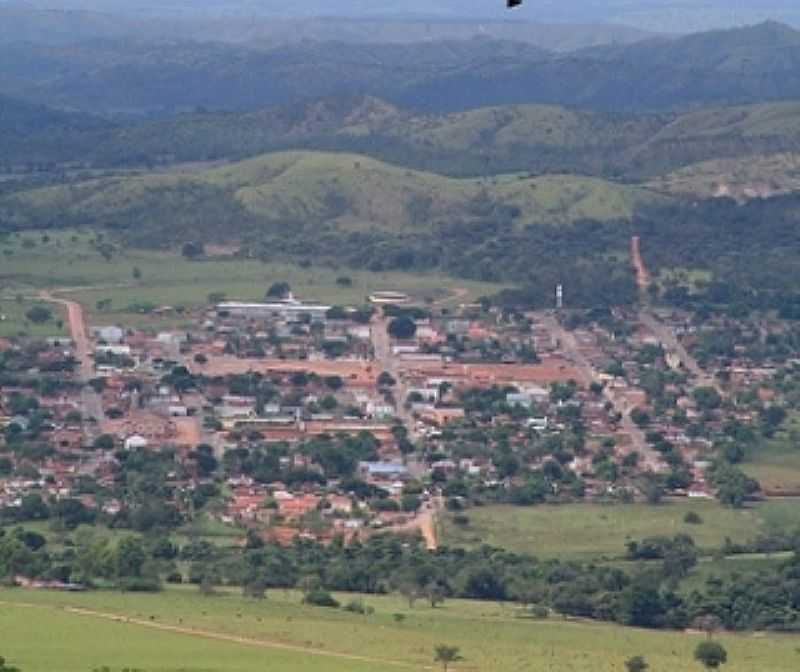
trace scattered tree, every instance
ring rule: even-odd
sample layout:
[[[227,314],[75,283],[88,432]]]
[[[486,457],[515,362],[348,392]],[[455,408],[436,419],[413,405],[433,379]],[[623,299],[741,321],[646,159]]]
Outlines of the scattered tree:
[[[463,660],[463,657],[461,656],[459,647],[444,645],[444,644],[436,646],[435,651],[434,662],[441,664],[444,672],[448,671],[450,664]]]
[[[34,306],[26,312],[26,318],[31,322],[35,324],[44,324],[52,319],[52,312],[49,308],[39,305]]]
[[[416,324],[413,319],[407,316],[402,316],[392,320],[388,326],[388,331],[389,335],[398,340],[405,340],[413,338],[417,330]]]
[[[696,648],[694,654],[695,660],[702,664],[708,670],[716,670],[727,662],[727,653],[725,649],[721,644],[711,641],[706,641],[699,644]]]
[[[634,656],[627,660],[625,664],[627,672],[645,672],[648,670],[649,666],[644,657],[640,656]]]

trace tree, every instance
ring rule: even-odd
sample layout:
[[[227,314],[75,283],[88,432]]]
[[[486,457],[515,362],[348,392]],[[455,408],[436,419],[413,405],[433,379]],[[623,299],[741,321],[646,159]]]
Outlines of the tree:
[[[416,324],[413,319],[407,316],[402,316],[392,320],[388,326],[388,331],[389,335],[398,340],[405,340],[413,338],[417,330]]]
[[[389,372],[385,371],[379,375],[377,381],[379,387],[393,387],[396,383],[395,379]]]
[[[0,655],[0,672],[20,672],[19,668],[7,664],[6,659]]]
[[[649,666],[644,657],[640,656],[634,656],[626,661],[625,665],[627,672],[645,672],[648,670]]]
[[[436,646],[435,651],[434,662],[441,664],[444,671],[446,672],[451,664],[463,660],[463,657],[461,656],[459,647],[445,645],[443,644]]]
[[[722,624],[720,620],[716,615],[710,614],[706,614],[696,618],[693,624],[695,628],[705,632],[709,640],[711,639],[714,633],[722,628]]]
[[[266,299],[283,299],[288,297],[291,292],[291,287],[288,282],[280,281],[272,284],[266,293]]]
[[[113,436],[108,434],[103,434],[96,438],[93,444],[94,449],[99,450],[105,451],[109,451],[114,449],[115,442]]]
[[[141,280],[142,276],[142,272],[140,268],[138,267],[133,267],[132,272],[132,278],[137,281]]]
[[[727,662],[727,653],[725,649],[721,644],[711,641],[706,641],[699,644],[696,648],[694,654],[695,660],[702,664],[708,670],[717,669]]]
[[[195,259],[205,255],[205,249],[203,244],[198,242],[186,242],[182,248],[182,255],[188,259]]]
[[[50,309],[44,306],[38,305],[34,306],[26,312],[26,318],[31,322],[35,324],[44,324],[52,319],[52,313]]]

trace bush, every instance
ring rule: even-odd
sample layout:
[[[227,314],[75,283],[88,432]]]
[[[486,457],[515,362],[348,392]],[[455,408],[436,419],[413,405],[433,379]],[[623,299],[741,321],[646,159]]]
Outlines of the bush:
[[[170,584],[183,584],[183,577],[181,573],[177,572],[173,572],[168,574],[166,578],[166,582]]]
[[[686,513],[684,517],[684,522],[687,524],[698,525],[704,523],[700,515],[693,511],[691,511]]]
[[[533,618],[539,619],[543,620],[549,618],[549,611],[546,606],[539,605],[535,605],[530,608],[530,613]]]
[[[118,587],[124,592],[160,592],[162,587],[157,577],[124,577],[119,580]]]
[[[307,593],[303,601],[306,604],[319,607],[334,608],[338,608],[340,604],[329,592],[321,588],[317,588]]]
[[[367,613],[367,609],[362,600],[356,599],[351,601],[343,607],[343,610],[352,613],[363,615]]]

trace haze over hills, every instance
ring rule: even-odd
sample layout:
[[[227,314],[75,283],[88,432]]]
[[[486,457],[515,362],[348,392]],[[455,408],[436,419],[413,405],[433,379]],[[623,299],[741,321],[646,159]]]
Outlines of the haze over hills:
[[[573,106],[608,111],[646,111],[667,110],[701,104],[737,104],[789,99],[800,96],[800,33],[782,24],[766,23],[754,27],[704,33],[673,40],[655,39],[623,46],[602,46],[558,55],[526,43],[489,39],[432,41],[410,44],[375,44],[324,42],[258,48],[216,42],[116,40],[87,41],[79,45],[36,45],[21,43],[0,45],[0,93],[38,103],[99,114],[171,114],[200,107],[234,110],[249,109],[336,94],[375,95],[402,106],[432,112],[449,112],[496,105],[538,103]]]
[[[540,22],[508,19],[440,18],[345,16],[309,17],[305,18],[250,16],[243,18],[234,16],[208,17],[163,17],[135,16],[87,10],[38,9],[27,4],[0,4],[0,44],[25,42],[53,46],[73,45],[92,40],[128,39],[172,42],[179,40],[241,44],[262,48],[301,42],[396,43],[469,39],[476,37],[517,41],[559,52],[606,44],[624,44],[651,37],[651,33],[620,25],[587,23],[573,24],[548,24]]]
[[[55,5],[53,0],[33,0],[32,5],[41,8],[77,9],[119,13],[134,16],[174,16],[191,17],[214,16],[267,16],[290,17],[333,16],[363,17],[386,16],[419,16],[445,18],[508,18],[508,13],[501,0],[306,0],[296,3],[288,3],[281,0],[171,0],[156,3],[151,0],[66,0]],[[712,28],[738,26],[772,18],[800,25],[800,11],[793,0],[709,0],[699,3],[682,0],[639,0],[634,3],[623,0],[535,0],[515,10],[514,18],[548,22],[585,23],[619,23],[657,31],[687,32]]]

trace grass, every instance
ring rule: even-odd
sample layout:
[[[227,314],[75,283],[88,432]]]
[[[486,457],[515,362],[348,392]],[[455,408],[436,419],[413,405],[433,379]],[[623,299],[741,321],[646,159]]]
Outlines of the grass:
[[[715,502],[695,501],[668,502],[660,506],[575,504],[571,505],[529,507],[494,506],[474,508],[467,511],[469,526],[462,527],[455,524],[451,515],[445,515],[441,523],[444,545],[474,547],[484,543],[542,557],[569,557],[580,558],[603,557],[615,558],[624,555],[626,542],[650,536],[684,533],[691,535],[700,549],[713,550],[722,545],[726,537],[743,543],[772,528],[800,524],[800,509],[784,502],[771,502],[741,511],[726,509]],[[684,516],[690,511],[698,512],[704,524],[692,525],[684,523]]]
[[[674,195],[680,195],[706,198],[718,196],[727,196],[743,201],[755,198],[761,198],[797,191],[800,187],[800,155],[789,153],[774,154],[709,160],[689,165],[649,181],[648,186],[657,191]]]
[[[133,308],[137,304],[165,305],[193,309],[208,305],[208,296],[213,292],[223,292],[229,299],[260,300],[273,282],[287,280],[300,298],[339,304],[362,304],[372,291],[386,289],[404,291],[421,300],[446,298],[449,290],[462,287],[468,294],[460,300],[467,301],[499,291],[500,285],[459,280],[435,274],[376,273],[326,268],[302,268],[296,265],[271,263],[220,257],[192,263],[176,253],[123,249],[118,249],[109,261],[105,260],[91,243],[93,236],[85,232],[48,233],[48,242],[42,242],[41,235],[32,233],[8,237],[0,242],[0,255],[4,249],[12,254],[3,256],[2,278],[12,292],[31,294],[41,288],[86,288],[68,293],[87,307],[93,323],[121,323],[132,326],[166,327],[181,322],[180,318],[156,318],[136,312]],[[25,327],[19,312],[14,312],[3,328],[14,333]],[[111,298],[110,309],[98,310],[97,303]],[[336,281],[343,276],[350,277],[351,285],[343,286]],[[133,279],[134,267],[140,271],[141,279]]]
[[[746,462],[742,466],[746,473],[758,480],[764,490],[769,494],[795,494],[800,493],[800,451],[796,439],[800,432],[800,414],[792,413],[782,428],[773,439],[764,442],[748,454]]]
[[[34,300],[26,298],[20,299],[16,297],[12,298],[0,295],[0,337],[8,338],[13,337],[48,337],[65,335],[62,312],[60,308]],[[33,323],[27,318],[26,314],[33,306],[42,305],[50,309],[52,313],[52,319],[42,324]]]
[[[522,213],[518,225],[571,223],[586,216],[605,221],[631,217],[633,205],[664,199],[650,191],[605,180],[572,175],[561,175],[536,178],[508,175],[488,179],[456,179],[430,172],[407,169],[357,154],[325,152],[278,152],[192,174],[164,173],[96,180],[33,190],[4,199],[0,205],[7,205],[11,211],[58,212],[77,218],[96,218],[107,221],[136,211],[143,203],[173,209],[191,207],[181,203],[179,194],[191,187],[220,189],[250,212],[271,220],[331,221],[356,229],[382,229],[397,233],[408,233],[429,228],[432,221],[468,218],[472,199],[485,193],[502,204],[518,205]],[[28,214],[24,221],[37,221]]]
[[[125,594],[106,592],[74,594],[0,590],[0,625],[2,653],[26,672],[83,672],[104,664],[117,670],[129,664],[147,672],[218,672],[347,670],[432,669],[433,649],[439,642],[458,646],[465,660],[452,668],[459,671],[617,672],[631,655],[645,655],[652,669],[685,672],[698,669],[691,656],[699,637],[677,633],[651,632],[599,624],[522,619],[516,607],[454,600],[435,610],[421,605],[410,611],[405,603],[391,595],[364,599],[376,612],[368,617],[330,610],[302,606],[297,592],[271,591],[266,602],[248,601],[231,592],[204,598],[195,589],[179,588],[157,595]],[[797,669],[796,637],[722,637],[729,654],[728,672],[787,672]],[[156,630],[157,625],[201,630],[219,637],[238,637],[263,643],[263,647]],[[143,621],[140,625],[66,611],[73,607]],[[308,653],[271,648],[269,643],[305,649]],[[335,657],[329,654],[375,659],[370,662]],[[403,614],[403,621],[397,621],[394,614]],[[346,602],[351,596],[338,596]]]

